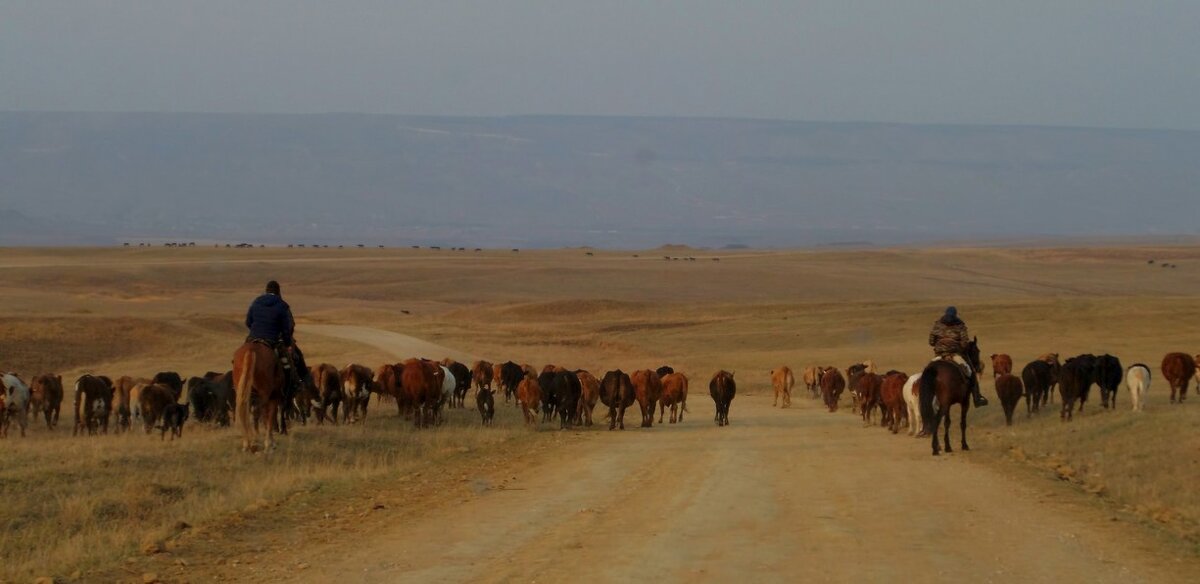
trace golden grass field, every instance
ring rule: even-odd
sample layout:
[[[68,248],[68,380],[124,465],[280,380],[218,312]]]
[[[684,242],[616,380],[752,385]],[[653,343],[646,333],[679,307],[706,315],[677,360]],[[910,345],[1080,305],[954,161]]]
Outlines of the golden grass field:
[[[421,250],[248,249],[5,249],[0,256],[0,366],[27,379],[44,372],[63,373],[65,385],[82,373],[146,376],[167,369],[189,376],[227,368],[243,335],[244,309],[269,278],[279,280],[300,324],[350,324],[398,332],[495,361],[550,363],[592,370],[652,368],[667,363],[692,373],[692,411],[706,419],[708,375],[721,367],[736,372],[744,399],[767,399],[771,367],[828,364],[841,368],[870,357],[882,368],[915,372],[928,360],[927,329],[947,304],[954,304],[979,340],[983,354],[1010,353],[1017,370],[1041,352],[1115,354],[1124,364],[1147,363],[1155,375],[1144,414],[1132,414],[1124,385],[1115,411],[1101,411],[1095,388],[1085,414],[1063,425],[1054,409],[1028,421],[1021,404],[1013,428],[1004,428],[999,402],[971,414],[972,463],[991,465],[1031,483],[1062,479],[1099,505],[1121,511],[1122,520],[1177,542],[1185,554],[1200,554],[1200,500],[1194,496],[1200,465],[1200,401],[1193,388],[1187,405],[1170,406],[1158,366],[1167,351],[1200,352],[1200,246],[1111,246],[1062,249],[930,248],[830,251],[699,251],[596,252],[591,257],[578,250],[457,252]],[[199,555],[235,545],[290,546],[316,517],[304,510],[349,498],[399,506],[437,496],[423,478],[501,464],[528,451],[569,447],[570,433],[525,430],[515,410],[500,406],[495,429],[480,429],[474,412],[456,412],[445,428],[416,432],[388,406],[375,404],[365,426],[298,428],[269,458],[240,454],[235,431],[188,425],[181,442],[161,442],[157,433],[71,438],[70,388],[59,428],[52,433],[35,420],[25,440],[13,429],[0,446],[0,581],[25,581],[44,574],[83,581],[140,577],[149,550],[189,546]],[[372,367],[395,358],[377,347],[333,337],[299,336],[311,364],[360,362]],[[910,441],[911,449],[927,454],[929,442],[862,428],[856,417],[844,415],[847,432],[875,431],[879,441]],[[816,408],[799,387],[794,402],[798,408]],[[698,261],[666,261],[662,255],[694,255]]]

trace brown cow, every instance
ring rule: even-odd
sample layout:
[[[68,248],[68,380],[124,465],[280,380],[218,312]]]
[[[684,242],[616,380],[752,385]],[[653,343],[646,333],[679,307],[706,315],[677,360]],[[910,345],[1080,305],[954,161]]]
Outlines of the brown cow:
[[[134,393],[135,387],[140,393],[140,386],[147,385],[152,382],[147,378],[135,378],[128,376],[121,376],[114,382],[114,407],[116,415],[116,432],[128,431],[135,421],[141,421],[140,395]]]
[[[1185,400],[1189,384],[1197,369],[1195,357],[1185,353],[1176,352],[1165,355],[1161,367],[1164,377],[1168,383],[1171,392],[1170,403],[1181,403]],[[1178,391],[1178,401],[1176,397]]]
[[[96,434],[98,425],[103,433],[107,433],[109,417],[112,409],[113,393],[113,386],[107,377],[90,375],[85,374],[76,380],[75,387],[74,401],[75,411],[75,424],[72,435],[79,435],[86,431],[89,434]]]
[[[403,364],[400,387],[404,400],[411,404],[414,417],[414,423],[417,428],[427,427],[435,421],[438,406],[441,396],[441,385],[437,380],[435,370],[440,371],[439,367],[432,363],[418,359],[408,359]],[[490,363],[488,367],[480,367],[476,364],[476,371],[486,371],[489,378],[491,371]],[[490,392],[490,378],[489,379],[483,388]]]
[[[810,394],[810,398],[816,399],[819,395],[820,367],[811,366],[804,369],[802,375],[802,379],[806,387]]]
[[[43,413],[48,429],[54,429],[57,425],[63,398],[62,380],[61,375],[45,374],[34,377],[30,386],[31,392],[29,407],[35,418],[39,412]]]
[[[1011,374],[1013,363],[1011,358],[1009,355],[1001,353],[1002,354],[992,354],[991,357],[993,368],[993,373],[994,379],[1004,375]]]
[[[883,378],[880,387],[880,400],[888,418],[888,428],[893,434],[897,433],[901,427],[902,421],[908,422],[907,403],[902,392],[909,376],[903,372],[893,370],[888,372]]]
[[[1024,392],[1024,387],[1021,379],[1015,376],[1006,373],[995,378],[994,380],[996,392],[1000,400],[1004,413],[1007,427],[1012,425],[1012,420],[1013,412]]]
[[[371,391],[374,385],[374,372],[367,367],[359,364],[349,364],[339,372],[342,388],[344,404],[343,414],[344,422],[348,423],[359,421],[365,421]]]
[[[333,425],[337,425],[338,411],[343,399],[339,371],[334,365],[323,363],[310,368],[310,374],[316,389],[317,405],[316,412],[318,425],[323,424],[327,417]],[[332,416],[327,412],[328,408],[332,410]]]
[[[859,406],[864,425],[868,425],[872,423],[872,414],[874,409],[881,404],[881,393],[882,377],[876,373],[870,372],[865,372],[857,378],[856,391],[859,397]]]
[[[771,370],[770,374],[774,391],[773,407],[778,406],[782,396],[782,408],[790,408],[791,392],[794,385],[794,376],[790,367],[784,365],[776,369]]]
[[[825,404],[830,412],[837,412],[840,396],[845,388],[846,383],[845,379],[839,370],[835,367],[825,367],[820,372],[820,383],[822,396]]]
[[[140,407],[145,433],[149,434],[151,430],[159,420],[168,406],[176,404],[176,400],[173,388],[165,384],[153,383],[140,386],[139,397]]]
[[[526,375],[518,385],[517,390],[517,400],[522,410],[527,425],[535,425],[538,421],[538,409],[541,399],[541,390],[536,378],[531,375]]]
[[[608,371],[600,383],[600,399],[609,409],[608,418],[610,422],[610,430],[614,430],[619,426],[622,431],[624,429],[623,420],[626,409],[635,402],[635,391],[628,375],[620,370]]]
[[[493,378],[494,368],[492,363],[481,360],[476,362],[472,368],[472,376],[477,392],[482,389],[491,389],[491,385]]]
[[[642,412],[642,427],[652,427],[654,422],[653,415],[662,393],[662,387],[661,380],[655,371],[645,369],[635,371],[631,376],[631,381],[634,387],[636,399]]]
[[[661,378],[662,392],[660,399],[660,414],[659,423],[663,424],[663,412],[669,406],[672,413],[669,423],[683,422],[683,413],[688,412],[686,404],[688,393],[688,385],[689,381],[685,374],[678,372],[673,372]]]
[[[492,379],[494,383],[501,384],[503,377],[503,363],[496,363],[492,365]]]
[[[578,406],[579,419],[584,421],[584,425],[589,426],[593,425],[592,417],[594,409],[599,398],[599,380],[586,370],[578,370],[575,373],[579,380],[581,387],[581,395]]]

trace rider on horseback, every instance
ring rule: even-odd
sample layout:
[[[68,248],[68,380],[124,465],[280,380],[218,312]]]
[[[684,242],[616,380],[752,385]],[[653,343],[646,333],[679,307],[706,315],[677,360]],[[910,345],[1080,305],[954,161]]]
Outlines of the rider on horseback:
[[[307,373],[302,353],[294,341],[294,321],[289,305],[282,299],[278,282],[272,280],[266,284],[265,292],[254,300],[248,310],[245,323],[249,331],[247,342],[260,342],[271,347],[283,364],[288,381],[285,393],[294,392],[301,380]]]
[[[988,401],[981,394],[979,385],[975,373],[962,355],[967,348],[970,341],[966,325],[957,315],[956,307],[950,306],[939,320],[935,321],[929,336],[929,343],[933,348],[937,359],[952,361],[959,365],[964,371],[970,385],[975,407],[988,406]]]

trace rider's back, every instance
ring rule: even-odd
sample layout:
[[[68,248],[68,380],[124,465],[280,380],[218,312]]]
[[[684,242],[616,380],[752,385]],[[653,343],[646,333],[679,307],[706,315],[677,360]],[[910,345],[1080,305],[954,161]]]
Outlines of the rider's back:
[[[290,307],[279,295],[267,293],[256,298],[248,310],[246,322],[251,337],[274,341],[289,335],[290,321]]]

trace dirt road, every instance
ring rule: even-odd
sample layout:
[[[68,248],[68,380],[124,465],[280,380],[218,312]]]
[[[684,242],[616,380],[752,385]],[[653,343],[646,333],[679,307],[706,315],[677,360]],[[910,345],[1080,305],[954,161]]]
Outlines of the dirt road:
[[[1180,558],[1159,547],[1152,536],[1111,517],[1068,486],[1003,475],[994,467],[970,462],[971,453],[930,458],[926,442],[884,435],[882,428],[864,428],[848,413],[828,414],[801,397],[801,408],[773,409],[767,396],[738,396],[732,407],[730,427],[716,428],[704,383],[693,383],[690,412],[683,424],[612,432],[595,429],[565,435],[564,444],[503,472],[469,478],[466,498],[397,511],[386,529],[338,536],[336,543],[312,545],[302,555],[279,557],[284,566],[305,559],[305,570],[287,573],[288,581],[419,582],[821,581],[848,582],[923,579],[976,582],[1054,581],[1083,582],[1193,582],[1199,562]],[[310,327],[308,331],[359,340],[410,355],[415,339],[351,327]]]

